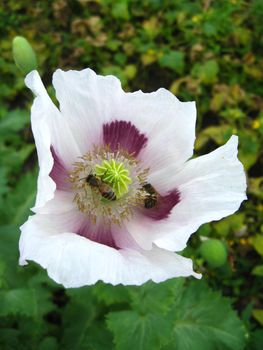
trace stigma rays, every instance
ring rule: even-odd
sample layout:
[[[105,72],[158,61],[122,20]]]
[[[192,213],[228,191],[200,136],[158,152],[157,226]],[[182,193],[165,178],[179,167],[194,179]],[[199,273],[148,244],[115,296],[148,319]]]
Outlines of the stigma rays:
[[[115,201],[117,199],[116,195],[111,187],[97,176],[91,173],[85,179],[88,184],[94,189],[98,189],[103,198],[107,199],[111,201]],[[157,205],[158,195],[157,191],[155,189],[150,183],[147,183],[142,186],[142,191],[146,193],[145,195],[144,202],[144,206],[146,209],[150,209],[155,207]]]

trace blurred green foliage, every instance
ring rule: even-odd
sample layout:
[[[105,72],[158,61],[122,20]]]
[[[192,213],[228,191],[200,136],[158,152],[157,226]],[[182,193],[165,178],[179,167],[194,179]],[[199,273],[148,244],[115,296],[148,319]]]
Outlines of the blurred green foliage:
[[[185,349],[239,349],[262,350],[263,338],[262,322],[263,296],[263,173],[263,101],[262,96],[263,2],[259,0],[186,1],[152,0],[96,0],[57,0],[37,1],[9,0],[0,4],[0,157],[1,161],[0,176],[0,299],[0,349],[7,349],[72,349]],[[34,203],[37,173],[35,148],[29,123],[29,110],[33,96],[25,89],[23,77],[14,64],[12,56],[12,40],[17,34],[27,38],[37,53],[40,72],[47,87],[51,85],[52,72],[59,67],[65,69],[81,69],[89,67],[102,74],[116,74],[127,91],[137,90],[152,91],[162,86],[170,90],[182,100],[196,100],[198,112],[196,150],[199,155],[206,153],[225,143],[232,134],[239,135],[239,156],[245,166],[248,177],[248,200],[238,213],[218,222],[203,225],[191,239],[184,254],[194,259],[196,268],[204,274],[204,282],[178,279],[159,284],[148,283],[141,287],[114,287],[100,283],[93,287],[65,290],[51,281],[43,270],[32,263],[24,268],[18,266],[18,249],[19,227],[29,215],[29,209]],[[204,238],[219,239],[228,251],[228,259],[222,267],[211,267],[200,250]],[[221,295],[231,298],[232,303]]]

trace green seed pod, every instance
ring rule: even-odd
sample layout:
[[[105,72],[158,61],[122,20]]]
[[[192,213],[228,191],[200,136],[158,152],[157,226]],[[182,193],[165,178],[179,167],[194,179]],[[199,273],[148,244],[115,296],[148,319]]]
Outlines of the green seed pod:
[[[205,261],[213,268],[217,268],[222,266],[226,263],[227,259],[227,250],[224,244],[220,240],[214,239],[210,239],[203,242],[202,243],[200,249],[201,254]]]
[[[35,69],[37,69],[37,62],[36,55],[33,49],[29,43],[25,38],[20,36],[16,36],[13,40],[12,44],[13,52],[13,56],[16,64],[19,69],[25,74],[26,74]]]

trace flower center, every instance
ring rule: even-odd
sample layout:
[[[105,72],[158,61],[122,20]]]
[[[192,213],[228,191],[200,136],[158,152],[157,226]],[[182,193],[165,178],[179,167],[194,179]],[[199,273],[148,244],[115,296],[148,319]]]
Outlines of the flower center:
[[[103,160],[101,165],[95,165],[95,171],[96,175],[100,177],[103,182],[111,186],[115,193],[117,197],[117,199],[121,198],[124,194],[128,192],[129,186],[132,182],[129,170],[125,168],[125,166],[122,162],[118,163],[115,159]]]
[[[134,208],[139,205],[144,206],[145,193],[142,189],[148,174],[148,169],[142,169],[139,161],[123,150],[113,151],[107,147],[94,147],[93,150],[82,156],[78,162],[74,163],[74,168],[69,176],[75,195],[74,201],[75,201],[79,210],[86,214],[89,219],[93,222],[102,221],[109,225],[114,224],[121,225],[123,221],[128,220],[132,216]]]

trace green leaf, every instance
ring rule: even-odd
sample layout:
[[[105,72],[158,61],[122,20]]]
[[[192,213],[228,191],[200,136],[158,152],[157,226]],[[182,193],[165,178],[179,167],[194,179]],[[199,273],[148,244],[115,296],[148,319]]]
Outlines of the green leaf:
[[[230,226],[228,221],[226,220],[222,220],[220,221],[215,223],[214,226],[216,233],[220,236],[224,236],[224,237],[228,236],[230,230]]]
[[[0,346],[1,350],[5,350],[22,349],[21,344],[19,341],[19,339],[20,331],[17,329],[5,327],[1,327],[0,330]]]
[[[2,280],[2,284],[13,285],[15,288],[17,285],[17,278],[18,256],[18,247],[19,231],[17,227],[9,225],[11,226],[0,226],[0,238],[1,242],[0,247],[0,258],[4,265],[3,269]]]
[[[119,0],[115,2],[112,9],[112,13],[113,17],[114,17],[118,19],[129,20],[130,17],[129,12],[128,5],[128,1],[126,0]]]
[[[18,109],[14,109],[6,114],[5,117],[0,120],[0,135],[1,139],[3,139],[10,138],[10,134],[14,133],[15,136],[17,136],[16,132],[23,129],[25,126],[29,124],[30,120],[29,116],[29,112],[26,110]]]
[[[29,288],[31,288],[35,290],[36,294],[38,317],[42,317],[50,312],[54,309],[54,305],[52,302],[51,296],[52,291],[57,285],[49,278],[48,277],[46,271],[37,266],[36,265],[37,270],[35,274],[34,275],[30,274],[29,277],[28,284]],[[23,272],[25,273],[25,267],[22,267]],[[29,267],[32,267],[32,263],[31,261],[31,266]]]
[[[7,168],[1,167],[0,170],[0,196],[1,196],[7,193],[8,191],[8,187],[7,182],[8,184],[7,173],[8,173]]]
[[[0,301],[1,299],[0,308],[0,315],[2,316],[13,315],[17,314],[26,316],[31,317],[36,317],[37,308],[36,297],[34,290],[25,288],[18,288],[20,289],[4,290],[0,291]]]
[[[241,119],[245,118],[245,114],[241,109],[237,108],[227,108],[227,109],[221,112],[220,115],[226,119],[226,120],[235,119]]]
[[[252,313],[254,318],[261,324],[262,327],[263,325],[263,310],[261,309],[254,309]]]
[[[102,71],[103,75],[114,75],[120,79],[123,86],[127,84],[127,79],[125,74],[123,70],[119,66],[115,65],[110,65],[106,67],[104,67]]]
[[[206,237],[208,236],[209,237],[212,231],[211,225],[209,224],[204,224],[201,226],[200,227],[197,232],[198,232],[199,236],[206,236]]]
[[[258,234],[256,235],[251,238],[251,242],[256,251],[262,256],[263,256],[263,236],[262,234]]]
[[[235,214],[227,217],[217,222],[213,223],[213,227],[214,227],[216,232],[219,236],[223,236],[225,237],[229,235],[230,233],[234,233],[238,235],[244,231],[246,227],[245,224],[245,215],[242,213]]]
[[[262,350],[263,338],[263,329],[259,329],[252,333],[249,343],[246,349],[249,350]]]
[[[163,349],[190,350],[194,349],[197,350],[240,350],[244,348],[245,340],[245,330],[241,322],[231,307],[230,301],[222,296],[217,292],[212,291],[203,283],[199,281],[197,282],[192,282],[188,287],[186,286],[181,298],[177,299],[171,313],[174,322],[173,335],[171,342]]]
[[[6,267],[6,264],[3,258],[0,257],[0,288],[1,288],[5,285],[4,280],[4,275]]]
[[[185,280],[182,278],[178,278],[174,279],[171,279],[167,281],[157,284],[151,281],[139,287],[129,287],[128,290],[132,300],[131,303],[134,309],[140,313],[147,314],[145,313],[162,314],[166,314],[170,309],[174,301],[174,299],[179,297],[183,289],[183,285]]]
[[[36,147],[32,144],[26,144],[21,147],[17,147],[3,146],[0,147],[0,157],[3,162],[15,179],[16,181],[20,179],[21,175],[21,167],[26,159],[28,158],[35,148]]]
[[[83,293],[80,304],[75,298],[68,304],[65,311],[63,315],[63,324],[62,347],[63,349],[76,350],[86,349],[87,347],[86,340],[89,330],[93,323],[96,315],[96,311],[90,292],[87,292],[85,300]]]
[[[257,160],[259,156],[259,152],[261,145],[260,146],[260,141],[257,135],[253,132],[249,130],[239,130],[238,134],[242,141],[240,144],[239,154],[239,158],[244,165],[246,169],[249,169]]]
[[[255,266],[252,271],[253,276],[254,275],[263,277],[263,265],[257,265],[259,266]]]
[[[184,60],[185,56],[183,52],[177,51],[169,51],[169,52],[160,57],[159,62],[161,67],[164,67],[169,68],[173,70],[178,73],[182,73],[184,68],[185,63]]]
[[[12,288],[9,292],[16,291],[15,296],[21,297],[21,303],[23,303],[23,295],[27,302],[30,297],[32,302],[31,308],[36,305],[35,310],[36,316],[40,319],[54,308],[51,299],[51,293],[52,281],[47,276],[46,271],[31,263],[30,266],[24,267],[20,267],[18,264],[18,257],[19,253],[18,249],[19,229],[14,226],[0,226],[0,238],[1,242],[0,249],[0,270],[3,262],[2,272],[2,276],[0,276],[0,282],[4,288]],[[7,290],[2,290],[2,297],[7,298],[7,302],[13,295],[9,295]],[[6,304],[8,310],[0,308],[4,313],[10,310],[12,314],[12,309]],[[18,309],[19,313],[22,313],[23,309]],[[20,290],[22,285],[24,289]],[[30,312],[30,306],[27,311]],[[33,271],[38,273],[32,274]],[[27,295],[26,290],[29,294]]]
[[[41,342],[38,347],[37,350],[56,350],[60,347],[58,347],[58,342],[56,338],[52,337],[45,337]]]
[[[217,80],[217,76],[219,71],[219,67],[217,61],[213,60],[209,60],[202,64],[195,64],[191,72],[192,76],[200,79],[204,84],[209,84],[207,85],[214,84]]]
[[[207,142],[211,139],[217,144],[220,145],[224,144],[230,137],[233,133],[232,128],[228,125],[221,125],[219,126],[211,126],[204,129],[199,135],[197,139],[196,146],[197,150],[205,146]]]
[[[105,349],[109,350],[114,349],[113,341],[111,333],[107,330],[102,322],[93,322],[91,326],[92,327],[89,327],[87,332],[85,335],[81,344],[81,347],[76,350],[105,350]]]
[[[172,325],[169,319],[167,318],[152,314],[141,314],[135,311],[121,311],[117,312],[112,312],[107,315],[107,322],[108,328],[114,333],[114,340],[117,350],[144,350],[149,349],[154,350],[160,349],[162,345],[166,343],[169,338],[172,329]]]
[[[249,192],[253,194],[255,196],[263,200],[263,177],[259,177],[255,178],[250,178],[249,181]]]
[[[4,219],[3,221],[7,222],[12,221],[12,223],[16,225],[20,225],[26,220],[30,213],[30,207],[32,207],[34,203],[35,199],[37,185],[36,182],[36,172],[33,173],[29,172],[20,177],[19,177],[18,181],[14,189],[7,197],[5,202],[5,206],[0,209],[0,214]]]
[[[169,280],[159,284],[152,282],[148,282],[142,286],[125,287],[130,296],[132,309],[127,311],[115,312],[110,313],[107,317],[107,324],[109,329],[113,332],[115,343],[118,349],[158,349],[169,340],[172,328],[172,324],[166,315],[170,310],[175,299],[179,297],[183,290],[184,278],[178,278]]]
[[[117,304],[120,303],[125,303],[129,302],[130,298],[128,293],[128,289],[121,285],[113,286],[109,284],[106,284],[102,282],[98,282],[93,288],[92,291],[93,293],[99,301],[103,301],[106,305],[111,305],[115,303]]]
[[[67,290],[67,294],[70,299],[70,302],[67,306],[63,315],[63,328],[65,331],[63,334],[62,341],[63,349],[90,350],[98,350],[111,349],[111,344],[113,343],[111,333],[106,328],[104,322],[100,322],[96,319],[97,313],[100,309],[100,305],[95,303],[96,301],[93,295],[99,296],[102,290],[102,298],[98,298],[104,301],[104,297],[106,298],[107,294],[107,290],[113,293],[116,287],[109,285],[105,285],[105,289],[96,287],[103,287],[103,283],[99,283],[95,286],[91,287],[84,287],[76,289],[71,289]],[[109,301],[106,299],[107,305]],[[114,302],[115,301],[109,303],[109,305]]]

